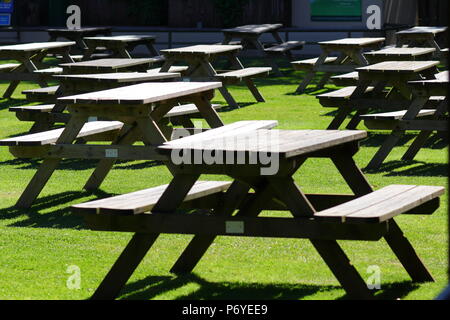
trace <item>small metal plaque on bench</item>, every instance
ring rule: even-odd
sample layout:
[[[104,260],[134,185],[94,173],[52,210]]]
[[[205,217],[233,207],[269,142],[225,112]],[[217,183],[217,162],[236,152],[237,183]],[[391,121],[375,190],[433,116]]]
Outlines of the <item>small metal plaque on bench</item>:
[[[94,116],[90,116],[89,118],[88,116],[88,122],[93,122],[98,121],[98,117]]]
[[[118,158],[118,149],[106,149],[105,152],[105,157],[108,158]]]
[[[226,233],[231,234],[243,234],[244,232],[244,222],[242,221],[226,221]]]

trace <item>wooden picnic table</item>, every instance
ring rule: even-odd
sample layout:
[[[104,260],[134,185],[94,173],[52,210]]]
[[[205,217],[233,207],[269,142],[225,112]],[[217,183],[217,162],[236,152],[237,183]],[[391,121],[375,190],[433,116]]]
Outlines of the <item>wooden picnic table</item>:
[[[16,117],[22,121],[30,121],[34,122],[32,127],[30,133],[48,130],[53,127],[55,123],[67,123],[70,118],[70,114],[63,112],[67,109],[65,104],[57,101],[57,98],[72,95],[105,90],[147,82],[164,81],[168,81],[180,78],[180,73],[147,73],[128,72],[124,73],[87,74],[75,75],[57,75],[53,77],[59,82],[59,86],[51,87],[52,91],[48,91],[30,90],[25,92],[29,101],[38,101],[48,103],[43,105],[33,106],[28,106],[12,107],[8,110],[16,113]]]
[[[275,62],[272,55],[275,54],[284,54],[292,61],[292,55],[291,50],[295,50],[302,49],[305,42],[303,41],[293,41],[283,42],[283,41],[278,32],[283,26],[282,24],[260,24],[258,25],[246,25],[222,30],[224,37],[222,44],[226,45],[231,44],[233,39],[239,39],[238,44],[242,45],[244,50],[251,49],[256,49],[260,55],[264,57],[277,75],[281,75],[278,65]],[[266,33],[270,33],[273,37],[276,43],[275,45],[265,48],[260,39],[261,36]]]
[[[436,54],[441,54],[442,50],[436,40],[436,36],[443,33],[447,31],[447,27],[420,26],[417,26],[412,28],[396,32],[397,46],[421,46],[432,47],[436,49]]]
[[[316,88],[322,88],[333,74],[346,73],[354,71],[358,67],[365,66],[369,64],[363,53],[367,49],[380,48],[386,38],[346,38],[337,40],[319,42],[322,52],[318,58],[291,62],[295,69],[301,71],[308,71],[295,93],[303,93],[315,76],[317,72],[325,72]],[[338,53],[337,57],[329,56],[334,52]]]
[[[43,63],[43,59],[49,54],[60,54],[63,60],[67,62],[74,62],[69,54],[70,48],[76,43],[72,42],[51,42],[46,43],[31,43],[0,46],[0,59],[19,61],[19,64],[6,64],[0,65],[0,81],[11,81],[3,96],[5,98],[10,98],[21,81],[32,81],[38,84],[42,87],[46,87],[48,77],[56,73],[60,73],[62,70],[48,66]]]
[[[93,295],[92,299],[114,299],[161,233],[190,234],[195,235],[170,270],[177,274],[191,272],[213,242],[217,236],[300,238],[309,240],[351,298],[362,299],[372,299],[373,294],[336,240],[354,240],[377,241],[383,237],[414,281],[433,281],[432,277],[397,224],[392,218],[400,213],[431,212],[436,209],[416,208],[425,202],[429,205],[436,205],[437,197],[445,192],[443,187],[407,186],[391,186],[374,191],[352,158],[358,150],[358,143],[367,136],[366,131],[288,130],[248,129],[248,122],[242,121],[202,133],[165,143],[155,150],[167,158],[174,177],[170,184],[133,193],[72,206],[72,212],[84,215],[86,224],[90,229],[100,231],[131,232],[135,234]],[[314,158],[330,158],[355,195],[307,194],[295,183],[293,176],[307,160]],[[198,181],[201,174],[229,176],[234,182]],[[258,217],[263,210],[287,211],[294,217]],[[182,210],[207,210],[207,214],[196,213],[191,215]],[[227,161],[210,161],[211,154],[218,160],[221,154]],[[264,160],[269,153],[276,156],[269,161]],[[182,155],[182,161],[173,155]]]
[[[406,110],[395,112],[362,116],[361,118],[365,120],[365,124],[369,129],[384,130],[390,130],[391,133],[371,160],[367,167],[369,169],[375,169],[379,167],[387,157],[407,130],[420,132],[414,141],[403,156],[401,160],[413,160],[419,151],[433,132],[448,132],[448,92],[449,78],[444,79],[423,80],[407,82],[412,94],[412,99],[410,104]],[[426,109],[425,106],[431,97],[440,98],[437,106],[432,109]]]
[[[318,97],[322,105],[329,107],[339,107],[338,112],[333,120],[327,128],[332,130],[338,129],[349,115],[354,111],[357,111],[346,127],[348,129],[355,129],[361,120],[360,116],[372,110],[398,111],[408,107],[412,96],[412,90],[408,85],[408,81],[424,79],[434,79],[439,61],[387,61],[355,69],[358,73],[358,80],[356,86],[344,88],[336,91],[319,95]]]
[[[15,156],[27,158],[43,158],[44,160],[20,197],[17,203],[17,207],[30,207],[45,185],[63,158],[82,159],[95,159],[100,160],[97,167],[84,187],[88,190],[93,190],[98,188],[117,160],[156,160],[167,161],[167,157],[155,153],[155,146],[171,139],[173,129],[167,126],[164,117],[170,113],[180,103],[194,103],[202,118],[213,128],[224,125],[210,102],[214,95],[214,90],[221,86],[221,82],[172,82],[170,83],[145,83],[108,90],[66,97],[58,98],[62,103],[66,104],[71,116],[69,121],[64,129],[53,130],[4,140],[0,141],[0,145],[9,146],[11,151]],[[106,135],[106,141],[113,141],[111,145],[71,144],[79,138],[88,139],[91,135]],[[87,122],[90,117],[108,119],[112,121],[99,121]],[[143,141],[145,146],[132,146],[135,141]]]
[[[432,60],[433,55],[436,50],[435,48],[411,47],[393,47],[389,48],[384,48],[384,49],[367,52],[364,53],[364,55],[370,64],[373,64],[386,61],[405,61],[428,60]]]
[[[190,81],[191,79],[195,81],[215,81],[219,80],[223,82],[223,86],[219,90],[222,95],[230,106],[238,107],[237,103],[226,87],[226,84],[244,80],[249,90],[258,102],[264,102],[265,100],[254,84],[251,77],[262,74],[267,74],[271,71],[271,67],[265,68],[261,67],[245,68],[244,67],[237,56],[238,52],[243,49],[241,45],[196,45],[181,48],[160,50],[166,59],[160,71],[165,72],[169,71],[172,66],[179,62],[183,62],[187,64],[188,68],[185,72],[185,80]],[[218,73],[212,64],[218,57],[226,57],[234,71]]]
[[[113,51],[114,55],[123,58],[132,58],[130,52],[136,47],[140,45],[146,46],[149,52],[149,57],[159,57],[159,53],[154,46],[154,44],[156,37],[149,35],[122,35],[118,36],[96,37],[85,37],[84,40],[89,48],[85,52],[83,58],[84,61],[91,59],[92,54],[99,48],[108,50]],[[161,63],[163,60],[160,56]]]
[[[137,58],[133,59],[123,58],[109,58],[107,59],[101,59],[89,61],[75,62],[71,63],[61,64],[60,65],[63,69],[64,73],[71,74],[84,74],[103,73],[124,72],[128,72],[132,71],[137,72],[146,72],[151,66],[156,61],[151,58]]]
[[[101,35],[106,36],[110,36],[112,32],[112,27],[87,27],[85,28],[76,29],[58,28],[54,28],[45,30],[48,32],[50,38],[49,41],[55,41],[59,38],[67,39],[71,41],[75,41],[78,47],[83,51],[88,49],[87,45],[83,39],[85,37],[99,36]]]

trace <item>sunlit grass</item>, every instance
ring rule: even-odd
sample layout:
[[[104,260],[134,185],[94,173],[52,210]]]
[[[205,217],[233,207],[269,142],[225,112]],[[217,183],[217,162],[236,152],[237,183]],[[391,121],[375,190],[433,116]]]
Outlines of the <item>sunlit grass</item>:
[[[86,299],[90,297],[132,235],[121,233],[95,232],[85,229],[81,218],[70,214],[68,206],[111,194],[121,194],[168,183],[171,176],[166,168],[146,161],[125,162],[117,163],[97,194],[82,192],[82,186],[95,167],[95,161],[66,160],[52,177],[34,206],[28,210],[14,209],[14,204],[38,167],[40,160],[16,160],[4,146],[0,151],[0,299]],[[217,239],[191,275],[178,277],[168,271],[191,237],[178,235],[162,235],[123,290],[121,297],[128,299],[338,299],[345,296],[344,291],[312,246],[307,240],[236,238],[221,237]],[[433,299],[447,283],[447,193],[442,199],[440,209],[431,216],[401,216],[396,219],[437,282],[432,283],[414,284],[384,241],[374,242],[340,242],[363,277],[368,277],[367,267],[378,264],[382,273],[382,289],[379,297],[389,299]],[[241,120],[278,119],[280,129],[325,129],[332,119],[329,109],[322,108],[314,96],[314,91],[298,96],[292,94],[301,79],[301,74],[286,70],[286,76],[255,80],[257,85],[266,99],[267,103],[255,103],[250,93],[241,86],[230,87],[237,101],[247,103],[244,108],[221,111],[220,116],[226,124]],[[399,161],[415,136],[408,136],[403,145],[394,149],[380,170],[366,173],[367,179],[377,189],[390,184],[415,184],[447,186],[447,148],[439,144],[423,148],[414,161],[406,162]],[[295,175],[295,179],[305,192],[318,193],[351,193],[330,160],[317,159],[308,161]],[[0,139],[27,132],[32,124],[18,121],[8,110],[8,106],[26,104],[19,91],[37,86],[29,83],[20,85],[12,100],[0,100]],[[387,133],[371,132],[355,157],[359,166],[364,168],[377,150]],[[66,272],[70,265],[77,265],[81,271],[81,289],[70,290],[66,284],[70,274]],[[225,103],[219,93],[213,102]],[[248,67],[254,60],[243,60]],[[326,85],[326,90],[334,89],[334,85]],[[7,85],[1,84],[2,93]]]

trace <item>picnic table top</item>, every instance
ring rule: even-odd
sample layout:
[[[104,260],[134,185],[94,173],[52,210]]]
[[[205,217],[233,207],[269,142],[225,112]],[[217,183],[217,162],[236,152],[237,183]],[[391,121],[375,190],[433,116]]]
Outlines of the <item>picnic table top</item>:
[[[370,46],[374,44],[380,43],[385,41],[385,37],[379,37],[377,38],[347,38],[336,40],[319,42],[318,44],[322,46],[348,46],[361,47]]]
[[[268,153],[277,154],[285,158],[289,158],[310,153],[340,145],[346,143],[363,139],[367,137],[367,131],[347,130],[270,130],[264,129],[249,131],[241,125],[244,121],[231,124],[237,127],[230,134],[229,125],[221,128],[214,129],[191,136],[167,142],[157,148],[161,154],[170,154],[173,150],[198,151],[202,152],[206,151],[225,152],[229,151],[234,152],[238,151],[250,154],[259,153]],[[227,134],[221,135],[219,131],[223,131],[228,128]]]
[[[396,32],[396,35],[409,35],[413,34],[414,35],[431,34],[435,34],[445,32],[447,29],[447,27],[435,26],[417,26],[412,28]]]
[[[411,57],[423,55],[431,53],[436,51],[436,48],[429,48],[407,47],[394,47],[392,48],[387,48],[374,51],[372,51],[364,53],[364,55],[369,56],[411,56]]]
[[[62,42],[43,42],[29,43],[10,45],[0,46],[0,52],[31,52],[51,49],[58,48],[62,48],[72,46],[76,44],[75,42],[69,41],[66,41]]]
[[[231,33],[252,34],[256,34],[256,35],[268,32],[272,32],[279,29],[283,27],[283,25],[281,24],[261,24],[255,25],[257,24],[253,25],[248,25],[240,26],[233,28],[223,29],[222,32],[227,33]]]
[[[146,40],[155,40],[156,38],[155,36],[151,35],[120,35],[118,36],[102,36],[88,37],[84,37],[84,40],[92,41],[107,42],[122,42],[126,43],[130,42]]]
[[[114,104],[137,105],[143,105],[170,99],[177,98],[216,89],[222,86],[222,82],[169,82],[167,83],[145,83],[118,88],[65,97],[59,98],[58,101],[71,104]]]
[[[106,59],[102,59],[69,63],[59,64],[64,68],[71,69],[84,68],[107,69],[117,69],[130,67],[145,64],[150,64],[154,62],[154,59],[150,58],[138,58],[134,59],[122,58],[110,58]]]
[[[235,51],[242,50],[243,47],[240,45],[196,45],[192,46],[184,47],[180,48],[160,50],[165,55],[181,54],[202,55],[207,55],[216,54]]]
[[[106,32],[110,32],[112,29],[112,27],[88,27],[84,28],[77,29],[59,28],[54,28],[46,29],[47,32],[51,33],[72,34],[79,34],[86,33],[99,32],[97,33]]]
[[[433,68],[439,64],[439,61],[386,61],[363,67],[356,68],[356,71],[364,73],[417,73],[427,69]]]
[[[158,80],[174,78],[182,77],[180,73],[175,73],[163,72],[155,73],[133,72],[128,72],[124,73],[105,73],[99,74],[65,75],[55,75],[54,77],[58,79],[64,80],[75,81],[87,81],[110,82],[116,83],[137,82],[151,81]]]

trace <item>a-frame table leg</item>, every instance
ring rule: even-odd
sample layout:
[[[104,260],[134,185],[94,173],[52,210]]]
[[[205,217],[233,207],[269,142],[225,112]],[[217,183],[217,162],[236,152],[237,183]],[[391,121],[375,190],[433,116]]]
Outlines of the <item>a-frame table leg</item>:
[[[418,282],[433,282],[434,280],[432,276],[419,258],[409,240],[404,236],[402,231],[394,220],[389,221],[389,232],[384,237],[387,243],[399,260],[405,269],[411,277],[413,281]]]
[[[24,208],[29,208],[33,202],[35,200],[46,184],[62,159],[45,159],[29,183],[16,204],[17,207]],[[72,116],[65,129],[57,141],[57,143],[63,144],[66,143],[72,143],[76,138],[85,123],[87,118],[83,116]]]
[[[136,233],[130,241],[91,298],[97,300],[108,300],[115,299],[154,243],[160,234],[152,233],[145,234],[141,233]],[[198,179],[199,175],[176,175],[152,210],[153,213],[160,214],[173,213],[183,201],[189,191]]]
[[[297,88],[295,92],[296,94],[300,94],[304,92],[305,91],[307,87],[313,79],[316,74],[316,68],[320,67],[323,63],[324,64],[330,52],[324,51],[319,57],[314,65],[312,70],[308,71],[308,72],[305,76],[300,84]]]
[[[170,271],[176,274],[187,273],[192,271],[216,238],[215,236],[202,236],[196,235],[191,241],[173,266]],[[244,199],[248,192],[250,187],[246,184],[238,181],[235,181],[226,192],[223,203],[224,204],[214,209],[214,214],[222,216],[231,216],[235,210]]]
[[[404,134],[405,130],[397,127],[391,133],[389,137],[385,140],[383,144],[380,148],[376,153],[369,163],[366,168],[369,169],[377,169],[383,162]],[[416,116],[420,110],[425,104],[427,100],[426,98],[415,98],[408,109],[407,113],[403,116],[402,120],[413,120]]]
[[[310,239],[310,241],[329,268],[350,297],[357,299],[374,299],[373,295],[368,288],[367,285],[338,243],[334,240],[324,240]],[[294,216],[312,216],[316,211],[292,179],[271,179],[271,185],[280,199],[284,202]]]
[[[127,245],[125,249],[121,254],[99,286],[96,290],[91,299],[96,300],[112,300],[116,298],[122,289],[135,270],[159,236],[158,234],[146,234],[136,233]]]
[[[434,131],[422,131],[414,141],[403,156],[401,160],[413,160],[414,158],[422,147],[433,132]],[[437,106],[436,111],[433,117],[437,121],[438,121],[439,117],[448,112],[448,98],[446,98]]]

